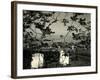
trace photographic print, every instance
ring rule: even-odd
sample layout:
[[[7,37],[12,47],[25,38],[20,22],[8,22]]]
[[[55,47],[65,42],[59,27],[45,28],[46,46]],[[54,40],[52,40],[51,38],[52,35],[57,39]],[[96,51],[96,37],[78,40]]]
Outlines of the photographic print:
[[[97,47],[97,31],[96,33],[97,25],[97,18],[96,20],[97,12],[97,7],[95,6],[81,6],[77,5],[53,4],[47,3],[49,4],[43,3],[37,3],[14,1],[16,2],[12,2],[12,10],[13,18],[14,20],[12,25],[12,30],[15,31],[12,35],[12,41],[13,39],[12,45],[14,50],[12,50],[12,60],[13,58],[12,65],[12,76],[13,78],[28,77],[33,77],[52,76],[73,74],[92,73],[96,73],[97,71],[96,63],[97,61],[97,51],[96,53]],[[18,41],[13,41],[16,39]],[[14,42],[15,43],[17,44],[15,46]],[[13,28],[14,25],[15,28]]]
[[[91,64],[91,44],[90,46],[91,40],[91,14],[87,13],[80,13],[62,12],[57,12],[41,11],[37,11],[23,10],[23,69],[41,68],[46,68],[61,67],[65,67],[84,66],[90,66]]]

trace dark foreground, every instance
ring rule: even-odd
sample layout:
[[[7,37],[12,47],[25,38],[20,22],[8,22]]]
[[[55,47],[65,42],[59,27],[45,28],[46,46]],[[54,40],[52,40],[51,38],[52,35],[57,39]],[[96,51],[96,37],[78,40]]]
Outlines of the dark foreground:
[[[91,66],[91,58],[89,50],[79,50],[78,49],[77,54],[71,55],[69,58],[70,62],[69,60],[69,64],[65,65],[63,65],[59,64],[59,53],[57,52],[50,52],[50,50],[48,54],[48,52],[44,52],[44,62],[43,67],[37,67],[40,68],[49,68],[64,67],[72,67],[87,66]],[[32,49],[26,49],[22,52],[24,52],[23,55],[24,53],[23,58],[23,69],[31,69],[32,54],[34,52],[30,50]]]

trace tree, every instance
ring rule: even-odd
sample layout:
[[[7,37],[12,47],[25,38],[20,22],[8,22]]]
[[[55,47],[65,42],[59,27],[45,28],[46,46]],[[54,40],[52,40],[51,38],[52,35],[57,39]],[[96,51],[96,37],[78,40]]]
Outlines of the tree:
[[[48,12],[44,11],[34,11],[24,10],[23,13],[23,30],[24,34],[23,37],[25,38],[24,41],[25,43],[29,43],[30,47],[32,45],[30,44],[34,41],[38,41],[37,40],[41,42],[42,44],[42,40],[46,38],[47,35],[50,35],[55,33],[56,32],[52,31],[51,27],[49,27],[58,22],[65,24],[62,26],[66,27],[66,34],[61,36],[60,34],[61,39],[62,37],[65,44],[66,40],[67,39],[69,34],[73,35],[72,36],[72,39],[78,41],[79,39],[81,43],[83,41],[88,42],[89,45],[90,41],[90,35],[91,25],[90,23],[92,22],[88,21],[87,22],[87,18],[83,16],[87,14],[83,13],[70,13],[73,15],[70,15],[69,19],[68,16],[66,12],[63,12],[64,15],[65,14],[64,18],[59,19],[59,16],[63,14],[61,12],[52,12],[46,11]],[[40,38],[39,40],[38,38],[38,34]],[[40,33],[37,32],[40,31]],[[37,30],[39,31],[36,31]],[[53,40],[52,41],[53,43]]]
[[[24,10],[23,13],[23,31],[24,33],[23,37],[25,38],[24,41],[24,42],[29,43],[33,43],[31,42],[35,40],[38,38],[36,38],[38,34],[42,37],[41,38],[40,40],[43,41],[41,40],[47,36],[45,35],[49,35],[54,33],[56,33],[52,31],[50,27],[52,24],[57,22],[57,17],[55,18],[52,16],[56,13],[54,12],[48,12],[36,11],[32,11]],[[37,33],[36,30],[37,29],[38,29],[42,32],[41,33]],[[35,27],[35,28],[34,30],[31,26],[33,23]],[[30,29],[30,33],[29,30],[26,29]],[[35,33],[35,37],[34,35]]]
[[[67,32],[64,38],[64,42],[65,42],[67,37],[69,34],[70,32],[72,35],[73,40],[77,40],[76,41],[80,40],[80,43],[85,45],[87,45],[85,44],[90,45],[90,36],[91,32],[90,34],[91,30],[91,22],[89,21],[87,21],[87,17],[85,17],[83,16],[87,14],[84,13],[73,13],[71,17],[70,15],[70,19],[65,19],[67,18],[63,19],[67,21],[67,22],[63,21],[64,25],[67,29]],[[67,25],[67,24],[69,21],[70,25]]]

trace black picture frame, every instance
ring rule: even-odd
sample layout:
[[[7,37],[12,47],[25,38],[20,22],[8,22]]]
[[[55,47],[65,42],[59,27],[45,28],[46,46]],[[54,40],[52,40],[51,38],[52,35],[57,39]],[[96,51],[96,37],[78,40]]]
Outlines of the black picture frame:
[[[97,60],[98,56],[97,52],[97,48],[98,42],[97,44],[98,40],[97,42],[98,34],[98,31],[97,33],[98,27],[97,28],[98,22],[98,16],[97,18],[98,14],[98,10],[97,6],[84,5],[80,5],[66,4],[49,3],[32,2],[17,1],[12,1],[11,4],[11,77],[14,78],[30,78],[39,77],[43,77],[58,76],[73,75],[88,74],[93,74],[98,72],[98,66],[97,68],[98,64],[97,66],[98,61]],[[18,75],[18,65],[17,67],[18,63],[17,65],[18,61],[17,63],[18,56],[18,52],[17,48],[18,44],[17,42],[18,34],[17,35],[18,31],[17,29],[18,23],[18,12],[17,14],[18,10],[17,12],[18,6],[19,4],[26,5],[32,5],[30,6],[34,5],[39,6],[37,5],[42,6],[47,6],[52,7],[50,6],[55,7],[63,7],[61,8],[65,7],[63,8],[68,7],[77,8],[81,8],[88,9],[86,8],[90,9],[94,9],[95,11],[95,34],[96,32],[95,37],[95,42],[97,43],[93,44],[95,45],[95,54],[94,52],[95,56],[95,63],[96,61],[95,66],[95,71],[80,72],[72,73],[74,72],[70,73],[64,72],[65,73],[60,73],[60,71],[57,75],[56,73],[50,74],[32,75],[22,76]],[[75,66],[74,68],[76,68]]]

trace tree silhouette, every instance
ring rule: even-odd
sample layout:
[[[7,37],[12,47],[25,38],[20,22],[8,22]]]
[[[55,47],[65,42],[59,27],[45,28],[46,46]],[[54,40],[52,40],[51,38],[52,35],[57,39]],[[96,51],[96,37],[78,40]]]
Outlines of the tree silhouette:
[[[67,14],[66,12],[62,12],[65,14],[65,17],[61,17],[63,18],[59,19],[59,16],[62,15],[61,12],[57,12],[41,11],[37,11],[23,10],[23,30],[24,34],[23,37],[25,38],[24,41],[25,42],[30,43],[30,47],[33,40],[34,41],[40,40],[38,41],[42,42],[43,39],[46,38],[46,35],[50,35],[55,33],[56,32],[52,31],[51,27],[49,27],[56,23],[58,22],[61,23],[65,24],[62,26],[66,27],[66,34],[61,37],[61,35],[59,36],[64,39],[64,42],[66,42],[69,34],[73,35],[72,36],[72,39],[78,41],[76,40],[80,40],[80,42],[83,41],[90,43],[90,38],[91,26],[91,22],[86,20],[88,19],[85,16],[84,18],[85,13],[70,13],[73,14],[69,16],[69,19]],[[39,35],[41,39],[38,39],[37,36]],[[36,30],[38,29],[40,32],[39,34]],[[30,32],[26,29],[30,29],[31,30]],[[33,26],[34,24],[34,30],[33,28],[32,24]]]
[[[52,31],[50,27],[52,24],[57,22],[57,17],[55,18],[52,16],[56,13],[54,12],[48,12],[36,11],[32,11],[24,10],[23,13],[23,32],[27,34],[25,34],[22,36],[26,39],[24,39],[25,41],[24,42],[30,43],[35,40],[38,38],[36,38],[38,34],[41,36],[41,40],[40,38],[41,41],[44,37],[45,38],[46,35],[54,34],[55,32]],[[38,29],[42,32],[40,33],[36,32],[36,30],[32,29],[31,25],[34,24],[35,25],[35,29]],[[31,31],[32,32],[28,32],[27,29],[30,29]],[[33,36],[34,35],[33,32],[37,35]],[[28,37],[25,36],[30,36],[30,38]]]
[[[71,19],[65,19],[68,20],[68,21],[67,23],[63,22],[64,24],[65,27],[67,28],[67,32],[64,38],[64,42],[66,42],[66,39],[69,34],[73,34],[72,35],[73,40],[77,40],[75,41],[80,40],[80,43],[84,42],[84,45],[88,44],[89,46],[90,44],[90,36],[91,32],[90,34],[91,30],[91,22],[89,21],[87,21],[87,17],[84,17],[85,13],[73,13],[72,17],[71,15],[70,18]],[[70,25],[65,25],[66,24],[69,22]]]

